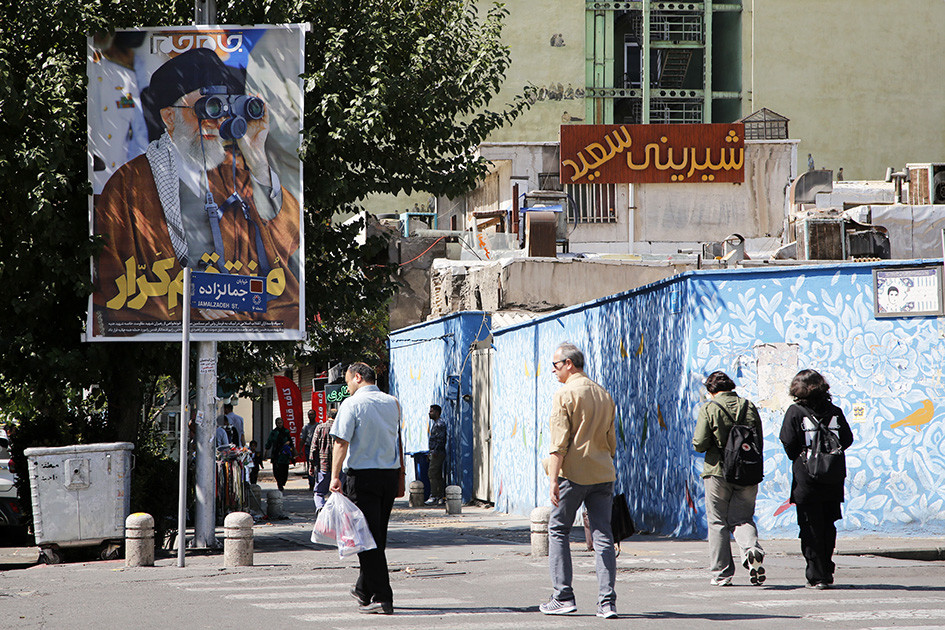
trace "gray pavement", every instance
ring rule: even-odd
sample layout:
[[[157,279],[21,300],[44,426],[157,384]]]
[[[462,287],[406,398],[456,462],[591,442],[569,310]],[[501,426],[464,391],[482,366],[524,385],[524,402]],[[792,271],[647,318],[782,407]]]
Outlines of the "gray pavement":
[[[388,551],[395,597],[394,617],[361,616],[346,592],[356,576],[356,558],[339,560],[337,550],[309,542],[314,515],[308,487],[300,476],[292,475],[285,496],[289,519],[254,526],[255,567],[223,568],[222,553],[187,555],[185,568],[176,567],[176,554],[158,559],[154,568],[126,568],[123,561],[93,561],[51,565],[23,563],[29,552],[16,549],[18,564],[10,564],[11,549],[0,554],[0,625],[4,628],[200,628],[230,626],[356,628],[437,626],[440,630],[475,628],[584,628],[609,623],[622,627],[662,628],[683,623],[694,628],[717,627],[719,622],[749,622],[757,628],[832,628],[939,627],[945,624],[945,574],[940,539],[842,538],[838,544],[837,589],[816,592],[803,589],[803,563],[797,540],[766,540],[768,580],[763,588],[750,587],[745,573],[738,571],[733,588],[709,587],[706,543],[643,535],[624,541],[618,561],[618,622],[606,622],[595,617],[596,584],[593,555],[584,549],[582,531],[577,529],[572,540],[578,613],[561,619],[540,615],[536,606],[551,594],[546,558],[531,558],[527,517],[499,514],[487,508],[465,506],[461,515],[446,515],[444,508],[409,508],[399,500],[392,518]],[[263,489],[275,488],[264,476]]]

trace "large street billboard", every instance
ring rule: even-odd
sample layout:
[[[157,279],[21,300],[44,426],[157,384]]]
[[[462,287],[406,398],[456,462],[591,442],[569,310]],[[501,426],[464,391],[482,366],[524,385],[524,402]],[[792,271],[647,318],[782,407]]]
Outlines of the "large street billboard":
[[[301,163],[299,157],[303,109],[304,25],[271,26],[158,27],[120,31],[88,38],[88,157],[92,196],[90,204],[90,230],[104,248],[92,261],[93,289],[88,311],[87,336],[88,340],[171,341],[180,339],[182,314],[189,300],[183,296],[183,269],[265,279],[264,312],[192,308],[190,337],[195,340],[298,340],[304,338],[304,279]]]

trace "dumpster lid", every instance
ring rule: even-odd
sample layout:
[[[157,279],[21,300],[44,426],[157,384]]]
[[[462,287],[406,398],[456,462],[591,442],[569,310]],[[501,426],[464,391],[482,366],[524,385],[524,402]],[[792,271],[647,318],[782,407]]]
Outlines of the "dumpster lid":
[[[41,447],[29,448],[24,450],[24,455],[28,457],[35,456],[72,454],[98,452],[119,451],[130,451],[134,449],[134,444],[129,442],[114,442],[112,443],[102,443],[73,445],[58,447]]]

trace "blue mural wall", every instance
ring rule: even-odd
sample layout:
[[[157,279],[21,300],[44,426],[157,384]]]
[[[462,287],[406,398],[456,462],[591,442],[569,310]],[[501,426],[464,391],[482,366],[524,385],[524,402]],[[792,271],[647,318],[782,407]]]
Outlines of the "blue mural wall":
[[[945,351],[945,319],[934,317],[876,318],[873,313],[873,265],[844,265],[774,271],[694,275],[688,279],[693,320],[690,344],[691,406],[693,418],[699,403],[694,381],[716,369],[729,371],[743,395],[758,401],[765,428],[766,476],[760,488],[756,511],[761,531],[772,537],[796,535],[796,512],[787,502],[790,485],[790,465],[777,439],[785,406],[769,396],[770,375],[783,367],[817,369],[828,379],[834,399],[850,421],[856,441],[847,453],[846,500],[839,529],[845,533],[926,536],[945,534],[945,385],[941,376]],[[760,352],[767,343],[788,345],[774,361],[759,361]],[[693,474],[702,465],[694,453]],[[874,265],[892,269],[908,265]],[[704,515],[701,499],[697,509]],[[930,264],[941,261],[916,261]]]
[[[788,502],[791,469],[778,438],[790,380],[799,369],[812,368],[825,374],[835,400],[849,419],[856,440],[847,454],[848,473],[841,534],[936,537],[945,533],[945,317],[875,318],[873,311],[873,271],[942,261],[914,261],[695,272],[550,314],[519,325],[492,331],[494,349],[492,383],[492,479],[497,511],[526,514],[536,505],[549,505],[548,482],[540,461],[548,453],[548,421],[552,393],[559,385],[551,371],[551,357],[558,343],[570,340],[586,351],[588,375],[610,390],[617,407],[617,491],[626,493],[638,529],[682,537],[704,538],[706,531],[701,455],[692,449],[691,439],[699,407],[704,401],[703,378],[713,371],[723,369],[735,380],[740,394],[756,401],[765,431],[765,477],[759,491],[755,518],[763,537],[796,537],[796,511]],[[404,404],[407,451],[425,449],[427,408],[436,396],[444,400],[451,433],[451,472],[467,492],[471,485],[471,409],[461,396],[470,391],[469,343],[488,337],[489,320],[481,313],[465,313],[399,331],[391,335],[392,386]]]
[[[489,315],[482,312],[464,312],[395,331],[389,336],[391,393],[399,398],[402,407],[404,451],[408,453],[428,451],[429,405],[439,404],[448,429],[447,457],[445,465],[446,484],[462,486],[464,502],[470,499],[473,485],[472,432],[472,408],[470,402],[463,397],[471,394],[471,374],[470,347],[474,342],[488,338],[491,324]],[[415,479],[415,467],[407,464],[408,481]]]
[[[497,488],[496,510],[525,514],[537,505],[550,505],[547,478],[540,462],[548,453],[548,422],[552,393],[560,386],[551,370],[551,358],[557,345],[568,340],[585,350],[587,375],[607,388],[616,403],[618,492],[625,492],[639,529],[684,535],[695,515],[664,499],[668,493],[686,496],[686,472],[691,464],[691,428],[687,419],[688,405],[684,396],[688,321],[682,308],[685,283],[665,283],[637,292],[618,295],[567,309],[527,323],[494,331],[492,422],[493,486]]]
[[[642,530],[685,537],[705,537],[706,527],[701,471],[703,458],[691,448],[691,436],[704,394],[702,379],[717,368],[727,371],[738,385],[739,393],[757,402],[765,429],[766,476],[759,491],[756,515],[761,534],[770,537],[793,537],[797,535],[795,509],[787,503],[791,469],[777,437],[784,411],[790,403],[786,390],[793,374],[804,367],[820,370],[831,384],[834,399],[850,419],[856,441],[847,454],[848,474],[841,532],[900,536],[945,534],[945,383],[941,374],[945,353],[945,319],[934,317],[877,319],[873,313],[872,268],[905,266],[888,263],[811,266],[772,269],[693,272],[636,290],[560,311],[524,324],[493,331],[493,487],[497,488],[496,510],[526,514],[535,505],[549,505],[548,484],[540,463],[546,453],[551,394],[558,385],[549,368],[556,345],[568,339],[586,350],[588,375],[609,389],[617,406],[617,491],[627,493],[632,514]]]

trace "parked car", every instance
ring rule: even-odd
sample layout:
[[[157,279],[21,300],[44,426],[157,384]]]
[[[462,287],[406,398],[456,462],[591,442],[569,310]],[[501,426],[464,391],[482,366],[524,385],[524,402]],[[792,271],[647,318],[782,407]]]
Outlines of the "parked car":
[[[24,520],[20,506],[16,485],[16,473],[10,450],[10,442],[5,429],[0,429],[0,546],[11,544],[21,540],[25,532]]]

